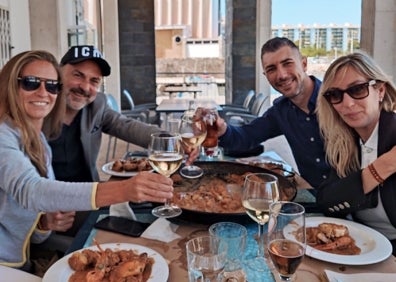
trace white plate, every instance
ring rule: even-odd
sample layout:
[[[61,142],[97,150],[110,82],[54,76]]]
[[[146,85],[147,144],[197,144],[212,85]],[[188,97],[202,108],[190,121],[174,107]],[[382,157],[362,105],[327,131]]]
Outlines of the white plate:
[[[109,243],[107,244],[100,244],[103,249],[109,248],[113,250],[118,250],[122,249],[129,250],[134,250],[140,253],[146,252],[148,256],[153,258],[155,261],[153,265],[151,276],[147,282],[166,282],[168,278],[169,274],[169,268],[167,263],[161,255],[155,251],[149,248],[140,245],[125,243]],[[42,282],[67,282],[74,271],[69,267],[68,262],[69,257],[71,257],[73,252],[57,261],[56,263],[52,265],[44,275]],[[90,247],[84,249],[99,250],[95,245]],[[77,252],[83,251],[81,250],[75,251]]]
[[[112,167],[114,162],[110,162],[105,164],[102,166],[102,171],[107,174],[114,176],[123,177],[131,177],[136,175],[140,172],[138,171],[125,171],[119,172],[112,170]],[[150,171],[152,171],[151,169]]]
[[[306,227],[315,227],[324,222],[344,225],[348,227],[350,235],[354,239],[357,246],[361,249],[361,253],[358,255],[339,255],[321,251],[309,246],[306,249],[306,255],[320,260],[335,263],[349,265],[361,265],[377,263],[386,259],[392,254],[392,246],[387,238],[377,231],[366,226],[352,221],[328,217],[306,217]]]

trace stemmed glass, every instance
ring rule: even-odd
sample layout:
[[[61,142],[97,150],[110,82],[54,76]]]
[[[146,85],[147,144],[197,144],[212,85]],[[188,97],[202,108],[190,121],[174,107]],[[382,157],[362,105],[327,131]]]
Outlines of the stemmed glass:
[[[276,176],[266,173],[253,173],[246,176],[244,186],[242,197],[242,204],[245,209],[247,214],[255,221],[258,223],[258,250],[257,255],[253,258],[246,259],[246,265],[258,271],[268,271],[270,263],[266,249],[266,240],[264,232],[264,227],[269,219],[269,210],[270,204],[279,200],[278,180]]]
[[[293,277],[304,256],[306,247],[305,213],[304,207],[299,204],[291,202],[277,202],[270,205],[270,218],[268,226],[269,242],[268,249],[270,257],[282,281],[293,281]]]
[[[207,130],[205,121],[202,119],[202,115],[197,112],[193,110],[188,110],[183,114],[179,129],[180,134],[184,145],[191,150],[199,147],[206,138]],[[199,177],[203,175],[203,169],[195,165],[184,166],[180,171],[181,175],[187,178],[195,178]]]
[[[217,132],[218,130],[216,122],[219,116],[217,109],[218,108],[204,108],[203,111],[203,118],[206,123],[207,130],[207,134],[205,139],[202,144],[203,150],[203,152],[208,159],[213,158],[218,156],[218,139]]]
[[[152,134],[150,143],[148,147],[149,153],[149,162],[155,171],[167,177],[169,177],[178,170],[183,160],[184,154],[181,141],[181,136],[176,133],[168,133],[160,132]],[[180,215],[182,211],[179,207],[167,200],[165,204],[157,207],[152,210],[152,214],[158,217],[168,218]]]

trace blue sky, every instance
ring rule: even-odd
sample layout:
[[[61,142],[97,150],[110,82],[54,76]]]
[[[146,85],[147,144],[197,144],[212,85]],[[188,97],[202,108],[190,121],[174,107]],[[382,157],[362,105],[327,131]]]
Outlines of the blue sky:
[[[327,25],[331,23],[343,25],[342,24],[348,23],[356,25],[360,25],[361,21],[361,0],[272,0],[272,25],[278,25],[286,24],[293,25],[302,24],[306,25],[319,24]]]

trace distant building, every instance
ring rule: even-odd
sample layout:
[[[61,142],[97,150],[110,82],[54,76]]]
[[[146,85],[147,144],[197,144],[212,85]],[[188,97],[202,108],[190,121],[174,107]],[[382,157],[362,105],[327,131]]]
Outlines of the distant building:
[[[343,25],[330,24],[328,25],[292,25],[272,26],[272,36],[281,36],[286,37],[295,42],[298,42],[299,48],[312,47],[318,49],[323,49],[327,51],[334,51],[351,52],[360,46],[360,26],[352,25],[347,23]]]

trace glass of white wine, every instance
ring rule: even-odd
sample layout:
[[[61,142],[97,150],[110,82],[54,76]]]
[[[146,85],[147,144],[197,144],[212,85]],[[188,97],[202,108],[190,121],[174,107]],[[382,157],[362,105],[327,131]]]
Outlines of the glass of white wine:
[[[149,162],[155,171],[167,177],[169,177],[178,170],[183,160],[184,154],[181,141],[181,136],[176,133],[159,132],[152,134],[150,143],[148,147],[149,153]],[[158,217],[169,218],[178,216],[182,212],[181,208],[173,204],[168,199],[164,205],[155,207],[152,211],[152,214]]]
[[[279,276],[282,281],[293,281],[294,276],[297,269],[301,263],[305,253],[306,245],[305,214],[305,210],[303,206],[297,203],[289,202],[277,202],[270,205],[270,219],[268,225],[269,242],[268,247],[269,254],[275,268],[278,272]]]
[[[179,129],[179,132],[181,136],[184,146],[192,150],[199,147],[202,144],[206,137],[207,131],[206,123],[200,114],[193,110],[188,110],[183,114]],[[187,178],[197,178],[203,175],[203,169],[195,165],[189,165],[184,167],[180,171],[181,175]]]
[[[245,209],[247,214],[255,221],[258,223],[258,251],[256,256],[252,258],[247,258],[245,262],[247,266],[258,271],[270,271],[271,263],[268,257],[268,253],[266,251],[266,234],[264,234],[264,227],[269,219],[269,208],[271,204],[279,200],[279,195],[278,180],[276,176],[266,173],[253,173],[246,176],[244,186],[242,197],[242,204]]]

